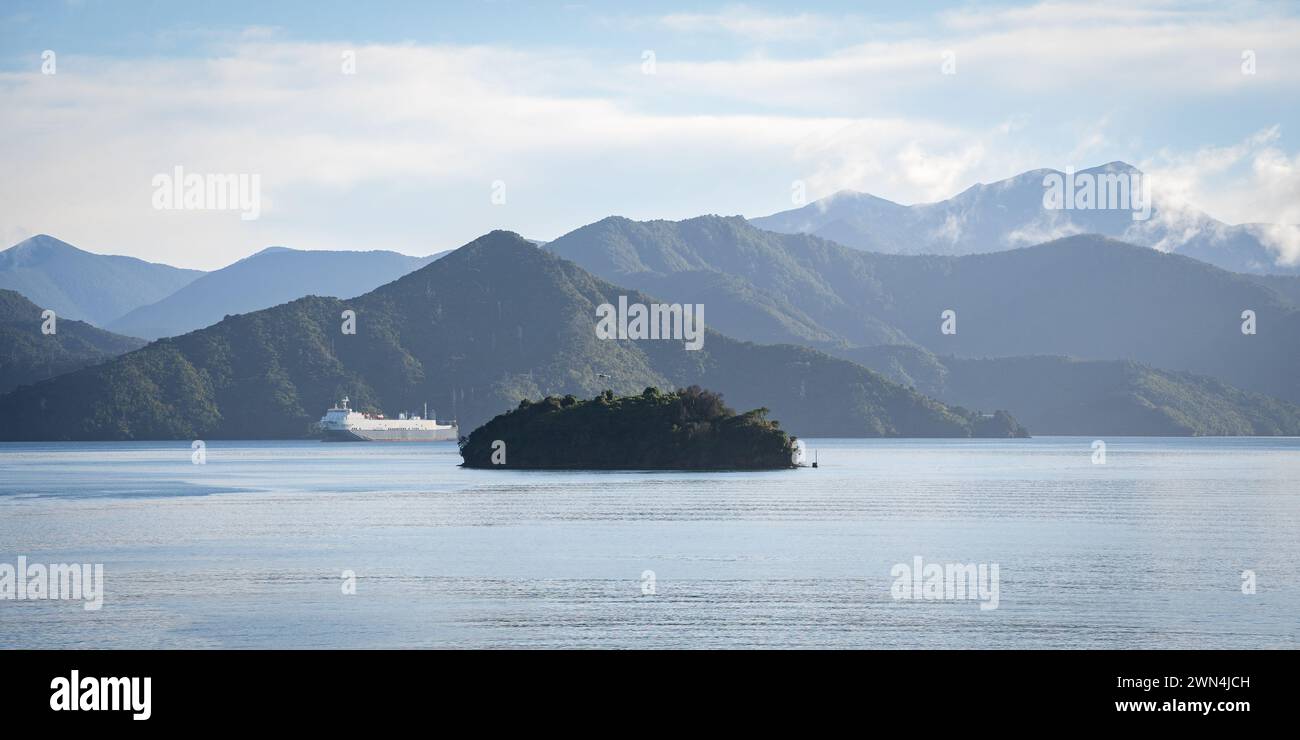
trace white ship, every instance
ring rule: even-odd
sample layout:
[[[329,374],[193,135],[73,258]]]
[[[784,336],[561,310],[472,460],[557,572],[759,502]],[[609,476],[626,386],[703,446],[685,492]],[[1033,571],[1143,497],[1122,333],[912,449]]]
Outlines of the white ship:
[[[364,414],[349,408],[349,399],[345,396],[336,407],[329,409],[319,423],[325,441],[455,441],[459,439],[458,428],[455,420],[448,424],[439,424],[434,418],[427,418],[427,406],[425,417],[400,414],[396,419],[390,419],[381,414]]]

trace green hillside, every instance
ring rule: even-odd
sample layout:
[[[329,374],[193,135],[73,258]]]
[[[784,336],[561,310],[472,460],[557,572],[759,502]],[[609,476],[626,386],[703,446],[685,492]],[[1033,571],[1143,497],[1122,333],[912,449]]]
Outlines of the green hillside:
[[[5,393],[21,385],[33,383],[97,363],[143,346],[143,340],[111,333],[82,322],[56,316],[54,334],[42,334],[42,309],[15,291],[0,289],[0,393]]]
[[[749,345],[710,330],[700,351],[689,351],[677,340],[601,340],[595,334],[595,308],[625,295],[633,302],[652,303],[648,296],[618,288],[508,232],[493,232],[425,267],[353,300],[309,297],[261,311],[226,318],[211,327],[155,343],[129,355],[0,397],[0,413],[26,421],[3,429],[8,439],[282,438],[308,436],[325,409],[345,394],[359,407],[392,411],[430,405],[440,418],[456,417],[467,430],[529,398],[568,395],[590,397],[607,388],[626,396],[650,386],[669,388],[700,385],[716,389],[738,408],[768,407],[785,428],[804,436],[1007,436],[1022,433],[1011,419],[948,408],[852,363],[801,347]],[[356,311],[356,334],[341,332],[343,310]]]
[[[891,379],[949,403],[984,408],[1006,408],[1034,434],[1199,436],[1300,435],[1300,406],[1260,394],[1243,391],[1209,377],[1183,372],[1165,371],[1129,361],[1088,361],[1055,356],[969,359],[936,356],[916,347],[884,346],[843,351],[842,355],[878,371]]]
[[[937,355],[967,357],[1067,356],[1101,360],[1128,360],[1158,368],[1210,376],[1237,388],[1300,403],[1300,310],[1291,301],[1291,283],[1230,273],[1198,261],[1096,236],[1078,236],[1027,248],[957,257],[890,255],[858,251],[810,235],[765,233],[738,217],[705,216],[678,222],[608,218],[547,243],[547,248],[611,281],[656,293],[667,300],[708,304],[711,325],[730,336],[764,342],[793,342],[841,354],[843,349],[902,344],[922,347]],[[941,333],[941,314],[948,309],[957,313],[956,334]],[[1241,332],[1243,310],[1255,311],[1257,334]]]

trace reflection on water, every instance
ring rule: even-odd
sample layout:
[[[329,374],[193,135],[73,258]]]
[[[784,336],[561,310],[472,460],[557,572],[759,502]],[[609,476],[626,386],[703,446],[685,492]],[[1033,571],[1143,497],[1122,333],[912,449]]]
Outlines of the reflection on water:
[[[808,440],[822,467],[766,473],[534,473],[459,469],[454,446],[208,441],[206,465],[192,465],[189,443],[0,444],[0,562],[99,562],[105,564],[105,607],[94,613],[74,602],[0,600],[0,646],[5,647],[1179,647],[1296,647],[1300,599],[1300,439],[1107,439],[1106,465],[1092,465],[1091,438],[1040,438],[1029,440]],[[1000,607],[981,612],[976,601],[894,601],[890,568],[920,555],[928,562],[997,563],[1000,571]],[[1258,593],[1241,593],[1241,573],[1257,573]],[[342,573],[356,573],[356,595],[344,595]],[[643,594],[643,572],[653,571],[654,594]]]

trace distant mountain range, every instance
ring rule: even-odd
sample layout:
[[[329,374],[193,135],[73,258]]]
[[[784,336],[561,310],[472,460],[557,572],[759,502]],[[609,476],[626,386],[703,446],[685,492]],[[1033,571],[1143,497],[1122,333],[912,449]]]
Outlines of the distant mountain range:
[[[606,218],[543,245],[497,231],[461,249],[447,266],[390,252],[304,252],[274,247],[192,281],[170,295],[109,324],[125,333],[184,337],[9,395],[0,410],[47,414],[73,399],[65,414],[30,427],[37,438],[133,438],[185,436],[301,436],[337,394],[392,411],[428,402],[468,423],[495,415],[521,398],[570,393],[586,398],[608,387],[621,393],[698,384],[722,390],[737,409],[766,405],[796,434],[947,436],[996,433],[988,419],[965,409],[1007,410],[1036,434],[1297,434],[1300,426],[1300,276],[1234,274],[1192,259],[1093,235],[1074,236],[1031,247],[964,256],[898,255],[852,249],[811,234],[766,232],[740,217],[705,216],[678,222]],[[611,292],[706,306],[709,337],[705,352],[672,352],[670,342],[597,342],[587,334],[596,297]],[[56,362],[54,342],[40,341],[37,324],[23,318],[10,348],[6,389],[90,365],[139,346],[139,341],[103,332]],[[80,267],[66,283],[86,282],[88,258],[110,260],[60,243],[30,245],[18,254],[44,250]],[[340,334],[338,314],[358,306],[359,323],[374,333]],[[1257,334],[1242,334],[1242,311],[1254,311]],[[956,334],[941,332],[941,313],[955,311]],[[544,275],[537,287],[518,272],[526,266]],[[40,309],[11,301],[22,317]],[[97,290],[114,293],[110,271]],[[914,390],[884,384],[871,370]],[[43,273],[64,283],[55,264]],[[99,409],[84,419],[85,403]]]
[[[766,233],[738,217],[708,216],[677,222],[608,218],[551,241],[546,247],[607,279],[678,301],[706,304],[710,325],[729,335],[756,341],[798,343],[857,361],[950,403],[1008,409],[1033,432],[1067,429],[1143,434],[1158,428],[1169,434],[1280,433],[1293,427],[1295,408],[1259,394],[1300,402],[1300,312],[1289,297],[1294,278],[1236,275],[1187,258],[1094,236],[1073,237],[1034,247],[965,257],[885,255],[850,249],[811,235]],[[1116,395],[1127,403],[1159,409],[1152,418],[1135,413],[1118,414],[1102,425],[1095,414],[1072,425],[1064,409],[1080,410]],[[1013,373],[1029,368],[1058,390],[1049,406]],[[1006,358],[1007,375],[976,373],[990,366],[957,361],[948,357]],[[1258,334],[1242,335],[1241,312],[1255,310]],[[941,312],[955,310],[957,334],[941,333]],[[1080,376],[1095,370],[1109,379],[1080,384]],[[1129,361],[1127,365],[1073,362],[1069,356],[1098,361]],[[902,363],[899,352],[910,346],[916,361]],[[951,376],[924,383],[927,372]],[[1167,395],[1152,394],[1157,384],[1170,390]],[[1212,414],[1192,423],[1190,413]],[[877,345],[905,345],[879,352]]]
[[[981,408],[1005,408],[1036,434],[1063,435],[1249,436],[1256,435],[1300,435],[1300,406],[1257,393],[1244,392],[1207,376],[1160,370],[1125,360],[1079,360],[1056,356],[975,359],[938,356],[916,346],[879,346],[845,350],[840,354],[920,392],[951,404]]]
[[[302,251],[273,246],[219,270],[205,274],[159,301],[139,307],[109,323],[107,328],[116,332],[152,339],[183,334],[218,322],[225,316],[267,308],[308,295],[351,297],[364,293],[417,269],[440,256],[414,257],[389,251]]]
[[[42,234],[27,239],[0,253],[0,287],[16,291],[43,309],[54,310],[59,317],[86,321],[102,327],[138,306],[162,299],[201,276],[203,272],[142,261],[132,257],[92,254],[53,237]]]
[[[42,333],[42,309],[15,291],[0,289],[0,395],[20,385],[33,383],[101,362],[110,358],[143,346],[145,342],[136,338],[120,336],[69,318],[55,318],[51,334]]]
[[[1045,177],[1065,174],[1051,169],[1038,169],[990,184],[976,184],[952,198],[938,202],[905,206],[865,193],[843,191],[792,210],[750,220],[759,228],[782,233],[809,233],[857,249],[892,254],[965,255],[1015,249],[1078,234],[1098,234],[1191,257],[1233,272],[1300,274],[1300,263],[1278,264],[1278,253],[1265,245],[1272,230],[1300,230],[1296,225],[1226,224],[1192,208],[1163,208],[1158,196],[1154,196],[1150,219],[1134,221],[1131,210],[1113,208],[1091,209],[1050,209],[1044,207]],[[1077,172],[1075,178],[1141,174],[1138,169],[1121,161]]]
[[[360,251],[296,250],[274,246],[212,272],[183,269],[131,258],[90,253],[48,235],[37,235],[0,253],[0,287],[14,290],[43,308],[53,309],[61,317],[80,319],[117,333],[151,339],[177,335],[215,323],[224,316],[262,309],[308,295],[348,297],[362,294],[426,264],[448,252],[418,258],[384,250]]]
[[[0,427],[4,439],[161,439],[298,437],[308,435],[325,409],[346,394],[360,407],[400,411],[429,402],[440,418],[457,417],[466,430],[528,398],[570,394],[591,397],[604,388],[631,395],[649,386],[672,388],[698,384],[721,392],[735,408],[767,407],[784,428],[804,436],[1011,436],[1020,429],[1005,413],[984,415],[940,404],[856,364],[803,347],[753,345],[710,331],[701,350],[689,351],[677,340],[601,340],[595,334],[596,307],[626,296],[630,302],[652,303],[650,296],[612,285],[508,232],[493,232],[418,270],[362,296],[346,300],[312,296],[264,310],[229,317],[208,328],[156,342],[135,352],[0,396],[0,417],[24,421]],[[356,334],[342,333],[342,310],[356,311]]]

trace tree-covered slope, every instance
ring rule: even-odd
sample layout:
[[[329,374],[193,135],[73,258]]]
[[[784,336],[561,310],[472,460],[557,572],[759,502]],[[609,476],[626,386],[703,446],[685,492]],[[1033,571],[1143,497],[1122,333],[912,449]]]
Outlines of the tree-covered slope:
[[[43,309],[14,291],[0,289],[0,393],[5,393],[20,385],[29,384],[100,362],[143,346],[143,340],[110,333],[80,321],[56,317],[53,334],[42,333]]]
[[[904,345],[844,350],[843,355],[921,392],[949,403],[984,408],[1005,408],[1036,434],[1201,436],[1218,435],[1300,435],[1300,406],[1260,394],[1243,391],[1212,378],[1184,372],[1165,371],[1129,361],[1080,360],[1056,356],[969,359],[936,356],[922,349]]]
[[[1273,285],[1187,258],[1096,236],[1076,236],[1028,248],[958,257],[892,255],[861,252],[806,234],[769,235],[741,219],[710,216],[679,222],[607,219],[554,240],[546,247],[608,279],[679,301],[710,305],[710,324],[735,337],[765,341],[788,341],[826,349],[893,344],[916,344],[938,354],[975,357],[1057,355],[1106,360],[1130,360],[1160,368],[1208,375],[1240,388],[1300,403],[1300,311]],[[941,333],[941,314],[948,309],[956,313],[956,334]],[[1242,312],[1255,312],[1256,334],[1242,334]],[[711,272],[721,276],[707,281],[698,275]]]
[[[625,295],[632,302],[651,303],[649,296],[618,288],[508,232],[493,232],[425,267],[362,296],[349,300],[315,297],[228,318],[208,328],[158,342],[104,365],[88,368],[0,397],[0,415],[23,422],[3,427],[7,439],[269,438],[307,436],[325,409],[345,393],[361,408],[412,409],[427,401],[440,418],[456,417],[468,429],[528,398],[571,394],[588,397],[606,389],[633,395],[648,386],[666,388],[704,385],[720,391],[739,408],[767,407],[793,433],[804,435],[962,436],[1018,433],[1014,421],[950,408],[886,380],[861,366],[804,348],[752,345],[709,330],[702,350],[689,351],[677,340],[604,340],[595,336],[596,307]],[[355,334],[342,332],[344,310],[356,312]]]
[[[657,220],[642,223],[615,216],[578,229],[547,244],[545,248],[610,281],[650,292],[666,300],[705,303],[711,307],[711,326],[731,336],[762,342],[793,342],[815,346],[861,346],[907,342],[900,330],[877,317],[875,307],[889,299],[885,286],[876,284],[861,253],[810,235],[774,233],[757,229],[740,217],[705,216],[677,222]]]

